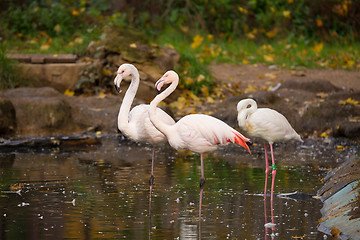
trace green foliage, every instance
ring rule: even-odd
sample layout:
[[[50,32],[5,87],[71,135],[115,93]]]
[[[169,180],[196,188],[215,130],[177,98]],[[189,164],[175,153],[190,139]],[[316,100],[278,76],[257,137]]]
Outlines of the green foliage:
[[[20,77],[16,68],[16,62],[7,58],[6,56],[6,52],[5,48],[1,43],[0,46],[0,90],[3,89],[13,88],[20,85],[21,83],[23,86],[24,82],[23,79]]]

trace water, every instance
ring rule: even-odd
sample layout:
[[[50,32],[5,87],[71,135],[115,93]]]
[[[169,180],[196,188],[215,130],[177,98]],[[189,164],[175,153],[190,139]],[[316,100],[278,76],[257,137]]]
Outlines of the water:
[[[263,147],[259,145],[251,147],[253,154],[249,155],[244,149],[234,146],[227,146],[213,153],[205,155],[205,171],[206,183],[202,194],[201,217],[199,222],[200,180],[200,157],[187,151],[178,152],[165,145],[156,149],[155,182],[149,207],[149,183],[152,148],[148,145],[137,144],[114,135],[102,137],[100,145],[71,148],[53,148],[22,150],[14,149],[0,155],[0,233],[1,239],[289,239],[302,237],[306,239],[326,239],[327,235],[317,230],[322,205],[321,201],[312,197],[322,185],[321,179],[325,176],[328,170],[337,166],[356,154],[357,147],[349,145],[345,151],[338,151],[336,146],[343,143],[327,142],[307,139],[304,144],[290,143],[275,146],[275,157],[277,164],[277,171],[275,181],[275,194],[297,192],[296,197],[274,196],[273,214],[271,214],[270,195],[271,173],[269,177],[268,195],[265,212],[263,195],[265,176]],[[276,228],[264,228],[265,223],[272,223],[272,216]]]

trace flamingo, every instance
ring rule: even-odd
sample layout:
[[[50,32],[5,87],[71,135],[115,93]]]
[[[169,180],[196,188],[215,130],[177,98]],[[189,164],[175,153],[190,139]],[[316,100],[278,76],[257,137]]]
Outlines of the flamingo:
[[[134,141],[149,143],[153,146],[152,155],[151,177],[149,181],[150,185],[150,193],[154,180],[154,167],[155,149],[155,145],[166,141],[165,135],[156,129],[149,119],[148,111],[150,106],[147,104],[141,104],[134,107],[130,112],[130,109],[134,99],[140,82],[139,73],[137,69],[134,65],[125,63],[118,68],[116,77],[114,80],[115,89],[120,93],[120,84],[124,77],[132,75],[131,84],[127,90],[120,108],[118,116],[118,128],[123,134]],[[164,112],[161,108],[156,108],[156,113],[164,123],[171,125],[176,123],[166,112]]]
[[[203,159],[203,153],[214,151],[220,146],[230,143],[236,143],[245,148],[251,153],[249,148],[246,142],[250,142],[250,140],[234,129],[222,121],[214,117],[202,114],[194,114],[186,115],[174,124],[170,124],[163,121],[161,115],[156,112],[156,106],[176,89],[179,81],[179,75],[174,71],[168,71],[156,82],[155,87],[158,93],[158,94],[151,102],[149,112],[150,119],[154,126],[166,136],[171,147],[175,148],[176,150],[183,149],[187,149],[200,154],[201,164],[201,176],[200,187],[202,188],[205,182]],[[170,83],[172,84],[160,93],[162,86]]]
[[[257,108],[257,104],[255,100],[251,99],[242,99],[237,105],[238,116],[237,117],[239,127],[246,132],[249,136],[254,137],[258,137],[268,142],[270,146],[271,151],[272,163],[272,175],[271,198],[271,212],[273,217],[273,196],[274,184],[276,173],[276,168],[273,151],[273,142],[295,140],[303,142],[299,134],[297,134],[288,121],[282,114],[272,109],[266,108]],[[266,173],[264,193],[264,204],[265,204],[267,188],[267,182],[269,171],[269,165],[268,160],[266,142],[264,145],[265,154],[266,168],[265,173]],[[266,212],[266,204],[265,207]]]

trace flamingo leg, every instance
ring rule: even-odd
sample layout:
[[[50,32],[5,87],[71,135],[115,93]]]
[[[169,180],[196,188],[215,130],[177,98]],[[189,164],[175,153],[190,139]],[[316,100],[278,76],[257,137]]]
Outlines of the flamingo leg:
[[[265,156],[266,167],[265,174],[266,175],[265,178],[264,196],[264,200],[266,200],[267,190],[267,185],[269,170],[269,166],[267,152],[267,148],[266,144],[264,144]]]
[[[152,186],[154,182],[154,166],[155,152],[155,148],[153,145],[152,156],[152,161],[151,172],[151,176],[149,180],[150,187],[150,191],[152,190]]]
[[[151,208],[152,204],[152,185],[150,185],[150,189],[149,200],[149,239],[151,239],[151,216],[152,206]]]
[[[204,170],[203,158],[203,155],[201,152],[200,156],[201,160],[201,175],[200,188],[204,188],[203,187],[205,183]]]
[[[201,219],[202,221],[201,215],[202,203],[203,191],[203,187],[200,187],[200,192],[199,207],[199,229],[198,227],[199,231],[199,239],[201,239]]]
[[[274,225],[274,220],[273,209],[274,211],[273,204],[273,197],[274,187],[276,172],[276,168],[274,158],[273,152],[273,148],[272,144],[270,144],[272,160],[272,165],[273,169],[272,172],[272,177],[271,194],[271,212],[272,222]],[[275,226],[271,229],[274,230],[275,230]]]

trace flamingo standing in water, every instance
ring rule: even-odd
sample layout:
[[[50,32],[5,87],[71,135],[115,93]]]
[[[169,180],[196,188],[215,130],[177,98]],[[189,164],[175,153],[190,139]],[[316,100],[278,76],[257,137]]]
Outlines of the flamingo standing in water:
[[[252,99],[245,99],[240,101],[237,105],[238,117],[237,116],[238,123],[240,128],[246,132],[249,136],[253,137],[257,137],[261,138],[269,143],[271,151],[272,163],[272,175],[271,198],[271,212],[273,217],[273,194],[274,184],[276,173],[276,168],[273,151],[273,142],[295,140],[303,142],[299,134],[297,134],[288,121],[282,114],[274,110],[267,108],[257,108],[257,103]],[[264,205],[266,211],[266,202],[267,182],[269,170],[269,166],[267,152],[267,147],[265,142],[264,146],[265,154],[266,167],[265,174],[266,172],[264,195]]]
[[[157,129],[161,131],[167,138],[170,145],[176,149],[187,149],[200,154],[201,164],[201,176],[200,187],[202,188],[205,182],[203,160],[203,153],[204,153],[216,150],[219,146],[228,144],[229,143],[236,143],[247,149],[251,153],[249,148],[246,142],[250,142],[250,140],[234,129],[222,121],[214,117],[202,114],[193,114],[185,116],[174,124],[170,124],[163,121],[161,115],[156,112],[156,106],[176,89],[179,81],[179,77],[177,73],[173,71],[168,71],[156,82],[155,86],[158,94],[150,104],[149,115],[151,121]],[[160,92],[163,85],[171,83],[172,84],[161,93]]]
[[[153,147],[152,154],[152,159],[151,176],[149,181],[150,185],[150,193],[154,180],[154,167],[155,149],[155,145],[162,142],[166,142],[166,138],[164,134],[157,130],[150,121],[148,112],[150,106],[147,104],[141,104],[134,107],[130,112],[130,109],[134,99],[140,82],[139,73],[135,66],[131,64],[122,64],[118,69],[116,77],[114,80],[116,90],[120,93],[120,84],[124,77],[132,75],[131,83],[123,99],[118,116],[118,128],[123,134],[134,141],[150,143]],[[175,121],[165,112],[161,108],[156,108],[156,113],[163,122],[170,125],[175,124]]]

